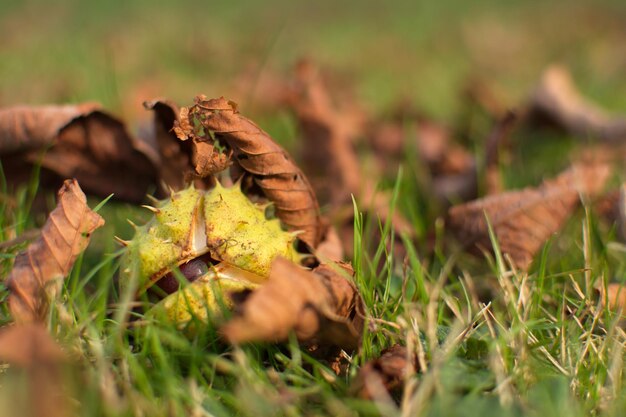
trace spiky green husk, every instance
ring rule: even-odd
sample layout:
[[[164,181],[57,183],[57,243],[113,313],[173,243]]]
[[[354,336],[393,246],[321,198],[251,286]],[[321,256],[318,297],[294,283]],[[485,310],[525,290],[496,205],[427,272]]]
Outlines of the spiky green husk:
[[[209,191],[196,190],[193,186],[173,194],[170,199],[160,202],[153,210],[156,215],[145,225],[137,228],[135,236],[127,245],[127,251],[122,262],[122,285],[133,272],[137,274],[139,291],[145,290],[174,267],[208,252],[213,259],[229,264],[263,277],[267,277],[273,260],[279,256],[298,262],[302,257],[294,248],[295,234],[282,230],[279,219],[268,220],[265,215],[265,207],[254,204],[242,192],[238,185],[228,188],[218,185]]]
[[[218,184],[215,188],[208,192],[204,201],[204,218],[212,220],[206,221],[207,244],[212,257],[216,259],[228,262],[242,269],[264,276],[268,276],[272,261],[279,255],[293,261],[297,261],[301,258],[294,248],[295,234],[285,232],[282,228],[278,219],[267,220],[263,209],[253,203],[240,191],[239,187],[224,188]]]
[[[194,318],[202,322],[206,322],[221,315],[223,309],[229,309],[233,307],[232,299],[224,295],[230,292],[237,292],[256,289],[260,284],[258,275],[252,274],[229,265],[222,263],[211,268],[208,273],[174,293],[167,296],[150,310],[149,316],[157,317],[161,316],[181,327],[187,327],[189,322]],[[193,334],[194,328],[186,328]]]

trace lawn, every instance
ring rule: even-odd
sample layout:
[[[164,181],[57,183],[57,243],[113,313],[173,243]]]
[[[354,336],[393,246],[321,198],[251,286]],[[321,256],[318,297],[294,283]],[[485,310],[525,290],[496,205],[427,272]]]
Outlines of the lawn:
[[[351,229],[342,239],[355,272],[352,280],[364,302],[365,322],[359,349],[341,351],[341,372],[337,372],[337,358],[314,353],[293,334],[281,343],[228,344],[211,325],[189,335],[167,320],[152,320],[136,307],[131,293],[118,285],[122,249],[113,236],[130,239],[134,232],[127,219],[142,225],[153,213],[112,197],[88,195],[88,202],[107,222],[91,236],[89,247],[78,258],[44,322],[68,360],[52,378],[59,392],[50,389],[49,373],[16,372],[10,365],[0,365],[0,416],[26,416],[25,404],[45,404],[48,416],[273,416],[277,415],[530,416],[621,416],[626,406],[624,365],[626,337],[620,315],[602,302],[607,284],[626,280],[626,247],[615,224],[591,198],[570,211],[556,233],[549,233],[527,268],[519,268],[500,250],[501,238],[490,226],[486,251],[471,256],[451,228],[446,203],[438,197],[432,169],[410,142],[393,162],[362,138],[356,142],[359,166],[379,192],[388,195],[387,208],[405,218],[410,234],[394,227],[392,217],[366,216],[365,202],[346,194]],[[417,109],[419,120],[448,127],[452,140],[475,161],[477,198],[487,196],[487,140],[497,120],[467,92],[482,85],[502,108],[521,110],[549,65],[558,64],[568,69],[583,95],[613,114],[626,114],[626,6],[622,1],[498,1],[289,2],[284,0],[227,2],[23,1],[0,1],[0,107],[96,101],[125,123],[131,133],[139,135],[152,116],[141,103],[162,96],[189,107],[198,94],[235,100],[242,114],[254,121],[292,154],[305,172],[304,131],[295,113],[278,100],[273,85],[291,77],[297,61],[305,58],[329,74],[328,93],[336,103],[358,103],[373,124],[391,120],[398,105]],[[496,167],[502,192],[540,185],[586,155],[601,141],[596,137],[579,137],[570,131],[540,128],[524,119],[509,136]],[[0,240],[17,242],[0,246],[2,278],[9,276],[15,258],[32,239],[16,240],[42,227],[55,204],[55,191],[39,183],[40,168],[35,164],[28,182],[7,185],[8,171],[0,179]],[[403,371],[394,390],[377,389],[366,395],[356,385],[369,363],[395,344],[407,347]],[[620,143],[608,145],[613,169],[602,190],[616,189],[625,182],[623,136]],[[0,284],[0,325],[10,325],[9,290]],[[421,121],[400,121],[406,138]],[[322,214],[334,213],[333,202],[321,201]],[[340,179],[324,177],[324,166],[317,167],[327,185]],[[454,195],[451,204],[463,204],[463,198]],[[158,192],[156,181],[146,192]],[[529,233],[541,228],[541,218]]]

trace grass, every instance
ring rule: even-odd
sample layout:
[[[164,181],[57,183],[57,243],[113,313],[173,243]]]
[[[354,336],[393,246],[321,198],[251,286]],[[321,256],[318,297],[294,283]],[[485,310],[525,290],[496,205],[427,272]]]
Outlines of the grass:
[[[334,376],[327,362],[312,357],[293,340],[280,345],[256,344],[230,348],[219,341],[210,327],[190,339],[166,322],[146,321],[129,305],[130,298],[118,293],[115,283],[119,253],[110,235],[120,225],[114,223],[93,235],[95,246],[78,259],[51,314],[48,326],[75,363],[66,382],[80,415],[95,416],[364,415],[463,416],[481,414],[487,416],[593,415],[620,416],[624,401],[623,368],[625,334],[616,316],[601,308],[595,286],[625,272],[624,247],[610,248],[611,233],[588,212],[578,213],[563,233],[548,243],[529,274],[512,269],[493,241],[496,256],[474,261],[445,244],[430,257],[423,257],[421,243],[403,239],[408,255],[404,264],[382,245],[370,240],[373,228],[379,228],[386,241],[392,238],[390,225],[355,216],[355,281],[363,296],[370,319],[360,352],[347,352],[350,364],[345,376]],[[352,398],[348,389],[360,366],[394,343],[406,344],[420,354],[428,368],[407,377],[402,399],[398,404],[386,397],[368,401]],[[28,209],[37,184],[35,180],[17,193],[19,205],[1,207],[2,230],[7,233],[37,226]],[[404,174],[395,183],[393,205],[412,195],[400,192],[417,186]],[[106,219],[114,218],[111,213],[130,213],[121,205],[109,202],[101,210]],[[143,325],[128,325],[127,316],[134,315]],[[14,383],[9,372],[1,377],[2,385]],[[3,259],[5,272],[16,248]],[[0,410],[5,410],[7,399],[0,394]],[[9,321],[5,308],[1,317],[3,324]]]
[[[292,339],[281,345],[257,344],[231,348],[218,340],[210,327],[190,339],[164,321],[128,326],[127,315],[142,319],[116,285],[119,252],[112,235],[132,236],[126,218],[143,223],[146,213],[111,200],[100,210],[108,224],[93,235],[92,244],[75,265],[50,316],[49,327],[74,362],[65,376],[72,403],[81,416],[289,416],[304,415],[503,416],[586,415],[620,416],[626,404],[623,369],[625,335],[618,317],[602,308],[596,286],[626,276],[626,248],[615,241],[615,233],[588,208],[578,211],[563,231],[548,242],[528,274],[513,269],[501,254],[472,259],[450,244],[438,205],[432,199],[422,176],[425,169],[408,153],[399,179],[380,178],[394,193],[393,205],[410,219],[418,235],[415,241],[393,234],[390,226],[360,215],[356,206],[353,265],[369,318],[360,352],[346,352],[350,365],[345,375],[335,376],[326,361],[312,357]],[[149,1],[125,2],[4,2],[0,4],[1,78],[12,82],[0,86],[1,104],[32,103],[97,100],[131,120],[140,117],[139,100],[164,95],[185,103],[198,92],[239,99],[244,112],[292,148],[297,131],[292,117],[264,110],[263,97],[236,88],[238,78],[250,64],[260,78],[274,70],[283,70],[305,53],[354,77],[358,94],[376,111],[406,94],[430,114],[451,124],[464,116],[459,91],[468,76],[475,74],[492,81],[509,103],[525,96],[543,67],[554,60],[568,64],[586,92],[616,110],[625,110],[623,65],[614,49],[623,44],[623,3],[606,1],[591,10],[580,2],[480,2],[399,2],[385,11],[366,1],[360,6],[320,2],[316,7],[288,2],[231,4],[195,2],[158,6]],[[361,366],[396,342],[416,350],[427,367],[407,377],[400,403],[385,397],[366,402],[351,396],[348,387]],[[579,146],[573,139],[548,133],[517,132],[510,165],[502,169],[507,189],[535,184],[566,166],[568,153]],[[36,171],[31,182],[10,193],[0,177],[0,240],[5,241],[42,225],[43,216],[31,209],[38,187]],[[474,118],[461,136],[479,155],[490,125]],[[0,373],[0,415],[12,416],[16,399],[3,389],[19,383],[4,368]],[[3,278],[23,244],[0,253]],[[388,250],[385,242],[400,238],[407,252],[406,263]],[[6,305],[1,304],[0,325],[10,321]],[[429,252],[429,231],[434,231],[434,252]],[[379,229],[383,244],[370,238]],[[46,195],[48,208],[53,207],[53,195]],[[0,288],[0,300],[6,300],[7,290]]]

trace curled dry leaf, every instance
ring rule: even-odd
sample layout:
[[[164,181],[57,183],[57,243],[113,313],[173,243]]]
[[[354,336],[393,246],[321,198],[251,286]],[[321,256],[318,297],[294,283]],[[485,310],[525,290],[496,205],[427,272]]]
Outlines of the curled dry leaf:
[[[346,349],[355,349],[359,346],[364,322],[363,304],[356,287],[343,275],[353,271],[346,264],[320,265],[311,272],[283,258],[275,259],[268,282],[246,297],[235,310],[235,317],[222,327],[222,332],[231,343],[241,343],[251,341],[268,341],[273,342],[287,339],[290,332],[294,331],[299,340],[309,343],[316,343],[336,346]],[[340,267],[345,270],[341,272],[335,267]]]
[[[364,121],[362,115],[353,111],[350,107],[342,108],[334,104],[318,69],[308,61],[300,61],[296,67],[294,80],[287,94],[287,103],[296,115],[303,137],[301,153],[304,169],[311,178],[315,189],[322,202],[328,202],[334,205],[349,202],[352,194],[358,195],[364,181],[355,149],[356,138],[364,128]]]
[[[236,104],[223,98],[209,99],[200,95],[196,100],[196,104],[189,109],[190,124],[199,123],[204,131],[199,131],[197,136],[203,134],[204,140],[196,139],[194,143],[204,142],[211,146],[218,146],[206,137],[212,137],[219,143],[229,147],[241,168],[253,176],[255,182],[263,191],[266,197],[275,204],[277,216],[292,230],[303,231],[299,238],[313,248],[319,243],[321,231],[319,209],[316,196],[307,179],[285,150],[281,147],[265,132],[253,122],[239,114]]]
[[[153,123],[150,127],[149,131],[145,132],[146,136],[152,138],[155,148],[158,149],[158,155],[159,177],[166,185],[171,187],[176,190],[184,189],[185,183],[185,177],[191,170],[191,148],[189,143],[180,142],[173,131],[174,124],[178,120],[178,116],[180,111],[176,104],[166,99],[156,99],[142,103],[145,108],[153,111]]]
[[[144,197],[149,185],[155,183],[154,152],[145,142],[137,140],[129,134],[121,121],[100,110],[98,105],[86,103],[79,105],[51,106],[19,106],[0,109],[0,158],[9,182],[15,183],[24,182],[31,176],[33,166],[40,163],[42,168],[41,185],[58,188],[64,178],[77,178],[88,192],[101,196],[107,196],[113,192],[118,199],[139,203]]]
[[[59,191],[57,206],[51,213],[41,232],[41,236],[17,256],[12,270],[7,279],[7,285],[10,291],[9,305],[13,318],[19,322],[44,321],[47,313],[50,294],[54,293],[59,282],[68,275],[77,257],[87,247],[92,232],[104,224],[104,220],[87,206],[85,197],[76,180],[67,180]]]
[[[0,396],[0,405],[3,415],[18,415],[26,417],[62,417],[70,415],[69,410],[69,399],[63,387],[63,368],[66,363],[66,357],[61,349],[42,325],[38,323],[31,323],[6,327],[0,330],[0,362],[10,363],[11,368],[3,373],[3,390],[5,395]],[[25,375],[16,375],[14,367],[22,371]],[[9,390],[13,395],[6,395]],[[27,389],[25,393],[19,389]]]
[[[382,351],[380,357],[374,359],[367,362],[359,371],[350,388],[352,394],[361,398],[370,400],[385,398],[390,394],[394,397],[398,397],[401,391],[405,378],[416,371],[417,365],[417,361],[415,357],[411,357],[406,347],[397,344]]]
[[[185,107],[179,109],[177,105],[168,100],[162,99],[144,102],[144,108],[154,111],[154,120],[152,129],[147,135],[153,137],[159,152],[160,177],[163,183],[175,190],[182,190],[190,181],[194,180],[195,185],[200,188],[207,188],[202,183],[209,183],[213,180],[208,177],[224,169],[231,164],[230,156],[217,151],[211,142],[197,136],[193,135],[194,131],[189,118],[189,109]],[[205,182],[200,180],[206,178]],[[192,138],[188,142],[187,138]]]
[[[609,166],[603,164],[575,165],[552,180],[546,181],[539,187],[513,191],[491,196],[453,207],[449,211],[448,225],[460,241],[478,252],[492,248],[485,216],[488,217],[502,252],[509,254],[518,267],[525,269],[529,267],[535,254],[552,234],[558,231],[570,216],[580,200],[580,195],[591,196],[600,192],[610,173]]]
[[[323,262],[327,262],[331,261],[335,262],[339,262],[343,260],[345,254],[341,239],[336,228],[329,223],[328,219],[322,217],[322,236],[320,244],[316,247],[315,256]]]
[[[546,119],[574,135],[584,139],[592,138],[610,142],[626,141],[626,117],[617,117],[610,115],[594,103],[588,100],[580,94],[575,85],[570,74],[564,67],[554,65],[546,69],[533,95],[529,106],[531,115],[539,120]]]
[[[344,251],[350,254],[353,234],[353,213],[352,196],[355,196],[360,209],[373,213],[381,218],[384,224],[389,218],[398,236],[403,233],[409,236],[413,236],[413,228],[401,214],[389,212],[390,196],[385,192],[374,193],[375,187],[372,179],[374,175],[363,176],[354,145],[365,126],[365,118],[362,111],[356,106],[341,102],[334,103],[329,90],[323,80],[319,70],[308,61],[301,61],[297,66],[292,86],[287,95],[287,101],[297,118],[304,138],[302,156],[307,172],[311,173],[317,194],[321,196],[322,201],[330,203],[332,210],[331,216],[334,223],[338,225],[340,234],[347,237],[343,240]]]

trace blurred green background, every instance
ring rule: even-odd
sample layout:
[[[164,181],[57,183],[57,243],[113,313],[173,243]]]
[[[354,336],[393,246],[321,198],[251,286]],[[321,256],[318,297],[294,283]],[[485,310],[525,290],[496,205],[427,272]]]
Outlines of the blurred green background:
[[[458,109],[459,95],[469,79],[485,79],[507,102],[513,103],[527,95],[544,67],[556,61],[570,67],[583,92],[612,110],[626,110],[626,87],[626,1],[497,1],[493,0],[399,1],[225,1],[186,1],[168,2],[140,0],[75,1],[24,1],[0,0],[0,105],[97,101],[130,121],[143,116],[142,101],[160,95],[187,104],[196,93],[233,98],[252,116],[263,111],[263,89],[255,88],[269,74],[283,74],[302,56],[339,72],[353,82],[360,98],[376,111],[400,97],[412,99],[426,112],[440,119],[450,119]]]

